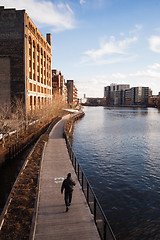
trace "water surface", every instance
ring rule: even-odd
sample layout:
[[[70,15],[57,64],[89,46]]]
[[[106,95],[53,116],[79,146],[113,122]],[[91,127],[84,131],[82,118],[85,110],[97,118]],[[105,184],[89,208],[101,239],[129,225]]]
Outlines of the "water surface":
[[[160,113],[157,109],[115,108],[89,107],[84,109],[86,115],[83,119],[76,123],[73,138],[73,149],[95,192],[112,227],[117,239],[124,240],[140,240],[160,240],[160,148]]]

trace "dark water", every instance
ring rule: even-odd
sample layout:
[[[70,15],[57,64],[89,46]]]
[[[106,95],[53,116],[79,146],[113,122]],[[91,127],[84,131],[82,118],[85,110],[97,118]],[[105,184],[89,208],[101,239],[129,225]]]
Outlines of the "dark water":
[[[106,109],[102,107],[89,107],[84,109],[86,116],[75,125],[73,140],[73,149],[95,192],[118,240],[160,240],[160,112],[156,109],[144,109],[122,108]]]
[[[14,159],[5,162],[1,165],[0,166],[0,214],[1,214],[9,194],[16,179],[26,158],[31,150],[33,146],[32,146],[26,150]]]

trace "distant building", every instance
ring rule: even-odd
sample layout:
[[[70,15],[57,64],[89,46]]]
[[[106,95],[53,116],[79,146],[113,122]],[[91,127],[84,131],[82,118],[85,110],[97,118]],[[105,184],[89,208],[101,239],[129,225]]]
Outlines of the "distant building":
[[[86,101],[82,103],[83,105],[92,106],[105,106],[106,104],[105,98],[86,98]]]
[[[46,103],[50,103],[52,99],[52,91],[51,68],[51,59],[52,55],[51,50],[51,34],[47,34],[45,39],[32,21],[27,14],[25,10],[7,9],[0,7],[0,86],[0,104],[11,104],[15,97],[23,100],[26,111],[28,111],[45,106]]]
[[[62,71],[59,71],[55,69],[53,70],[52,71],[52,90],[53,94],[56,93],[61,94],[59,95],[64,95],[65,81],[64,77],[61,72]]]
[[[147,105],[148,103],[148,101],[150,93],[149,87],[135,87],[131,89],[132,93],[132,104],[139,105]]]
[[[106,104],[109,105],[120,105],[124,104],[125,101],[124,96],[124,90],[129,89],[130,87],[130,85],[126,84],[114,84],[116,83],[109,85],[111,86],[106,86],[104,89],[104,96],[106,99]]]
[[[126,89],[124,92],[124,105],[131,105],[132,101],[132,98],[131,89]]]
[[[148,102],[148,106],[152,107],[156,107],[157,106],[158,96],[159,95],[151,95],[153,96],[149,96]]]
[[[148,100],[150,95],[151,96],[152,95],[152,91],[148,88],[150,87],[134,87],[130,88],[130,85],[126,84],[111,84],[110,86],[104,87],[104,96],[106,100],[106,105],[144,105],[148,105]]]
[[[52,92],[53,94],[57,93],[60,94],[60,90],[61,78],[61,72],[55,69],[53,70],[52,71]]]
[[[67,101],[70,106],[76,106],[78,104],[77,93],[77,88],[75,87],[74,80],[67,80],[66,87],[67,85]]]
[[[160,91],[157,99],[157,105],[158,109],[160,109]]]

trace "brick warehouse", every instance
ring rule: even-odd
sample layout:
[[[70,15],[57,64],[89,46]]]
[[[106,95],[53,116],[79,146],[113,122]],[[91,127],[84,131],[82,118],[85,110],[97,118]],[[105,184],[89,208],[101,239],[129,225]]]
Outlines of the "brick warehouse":
[[[51,43],[51,34],[47,34],[45,39],[32,21],[27,14],[25,10],[7,9],[1,6],[0,9],[0,104],[10,104],[15,97],[23,99],[25,106],[26,111],[38,108],[36,107],[40,108],[44,105],[52,101],[51,56],[52,58]]]

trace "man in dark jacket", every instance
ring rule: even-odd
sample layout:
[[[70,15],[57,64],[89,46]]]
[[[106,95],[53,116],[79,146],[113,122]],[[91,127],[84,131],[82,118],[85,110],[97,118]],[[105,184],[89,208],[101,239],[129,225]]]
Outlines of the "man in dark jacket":
[[[75,186],[75,182],[73,181],[71,177],[71,173],[68,173],[67,177],[63,182],[61,188],[61,193],[63,193],[64,188],[65,190],[65,195],[64,195],[65,197],[64,200],[65,198],[66,212],[68,211],[68,207],[70,206],[72,198],[73,187]]]

